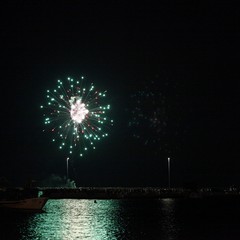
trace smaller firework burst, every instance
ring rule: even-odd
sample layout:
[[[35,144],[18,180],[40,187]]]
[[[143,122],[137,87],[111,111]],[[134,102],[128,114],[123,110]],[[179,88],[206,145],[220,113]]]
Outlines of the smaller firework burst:
[[[95,149],[95,145],[94,142],[108,136],[108,129],[113,124],[113,120],[108,117],[107,114],[110,109],[110,105],[105,103],[106,95],[107,90],[102,92],[95,89],[94,83],[87,84],[83,76],[79,81],[69,77],[64,81],[58,80],[56,89],[51,90],[47,90],[46,100],[47,98],[47,104],[40,107],[44,110],[44,115],[45,119],[44,124],[50,127],[48,128],[53,135],[52,141],[59,143],[59,149],[67,149],[67,155],[72,154],[76,151],[81,158],[88,149]]]
[[[133,131],[133,136],[136,138],[141,140],[145,145],[150,144],[161,143],[166,132],[167,120],[165,102],[165,98],[161,93],[150,91],[149,93],[147,89],[143,91],[138,91],[134,94],[131,95],[131,101],[133,105],[131,112],[131,119],[129,122],[129,127],[131,127]]]

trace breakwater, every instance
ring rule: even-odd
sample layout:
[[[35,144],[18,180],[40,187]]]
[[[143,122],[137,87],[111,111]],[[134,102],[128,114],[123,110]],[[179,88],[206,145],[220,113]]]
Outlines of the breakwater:
[[[103,188],[105,187],[80,187],[78,188],[41,188],[39,189],[42,193],[43,196],[53,199],[61,199],[65,198],[80,199],[119,199],[142,198],[192,198],[215,197],[240,197],[240,192],[238,191],[221,190],[215,191],[211,189],[202,189],[196,190],[177,188],[170,188],[172,189],[162,188],[141,187],[139,188],[124,188],[119,187],[117,188],[109,187]]]

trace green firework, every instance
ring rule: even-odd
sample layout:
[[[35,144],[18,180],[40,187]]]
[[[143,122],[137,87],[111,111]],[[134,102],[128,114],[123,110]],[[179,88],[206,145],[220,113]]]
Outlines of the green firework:
[[[95,142],[100,140],[108,136],[108,129],[113,124],[113,120],[109,118],[107,114],[110,110],[110,104],[106,104],[106,91],[98,91],[93,84],[85,84],[86,80],[82,76],[79,81],[69,77],[64,81],[58,80],[56,88],[52,90],[47,90],[46,99],[47,100],[46,104],[41,106],[41,109],[44,110],[44,123],[47,128],[43,131],[48,130],[52,135],[52,141],[58,143],[59,149],[66,149],[67,155],[71,155],[76,152],[81,158],[88,149],[95,149]]]

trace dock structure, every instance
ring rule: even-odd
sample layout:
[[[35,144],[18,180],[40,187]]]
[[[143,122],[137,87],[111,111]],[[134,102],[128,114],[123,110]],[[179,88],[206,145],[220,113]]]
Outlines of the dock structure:
[[[132,199],[141,198],[150,199],[169,198],[191,198],[214,197],[219,197],[240,196],[240,191],[231,191],[222,189],[217,191],[209,188],[196,190],[187,189],[179,188],[167,188],[145,187],[132,187],[134,188],[126,187],[79,187],[77,188],[41,188],[42,193],[43,191],[43,196],[54,199],[66,198],[81,199]]]

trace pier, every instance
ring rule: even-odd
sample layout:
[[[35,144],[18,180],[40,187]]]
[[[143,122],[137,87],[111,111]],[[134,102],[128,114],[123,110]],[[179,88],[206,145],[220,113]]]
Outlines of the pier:
[[[43,196],[48,197],[51,199],[60,199],[64,198],[81,199],[120,199],[143,198],[179,198],[196,198],[219,197],[240,197],[240,191],[237,189],[232,190],[230,189],[224,189],[218,190],[214,189],[206,188],[195,190],[179,188],[166,188],[144,187],[135,188],[119,187],[81,187],[77,188],[41,188],[38,190],[42,191]]]

